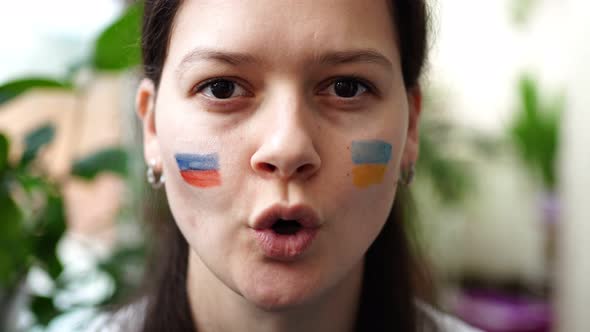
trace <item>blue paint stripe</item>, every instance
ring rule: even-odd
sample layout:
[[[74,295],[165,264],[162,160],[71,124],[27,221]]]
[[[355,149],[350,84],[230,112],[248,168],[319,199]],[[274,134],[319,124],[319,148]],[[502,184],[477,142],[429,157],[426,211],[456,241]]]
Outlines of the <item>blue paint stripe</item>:
[[[218,170],[219,168],[218,156],[216,152],[212,154],[206,154],[202,155],[196,154],[176,154],[175,157],[178,165],[181,171],[192,170]]]
[[[390,161],[392,153],[392,145],[386,142],[379,140],[365,140],[361,141],[353,141],[351,150],[352,154],[352,159],[355,164],[386,164]]]

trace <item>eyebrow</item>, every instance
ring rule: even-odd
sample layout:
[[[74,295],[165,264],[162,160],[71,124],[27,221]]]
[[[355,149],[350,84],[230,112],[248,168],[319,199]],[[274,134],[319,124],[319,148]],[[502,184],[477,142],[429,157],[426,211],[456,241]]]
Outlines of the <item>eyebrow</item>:
[[[383,66],[390,70],[393,70],[393,64],[388,58],[377,51],[372,49],[361,49],[357,50],[343,51],[331,52],[321,55],[317,58],[317,62],[321,64],[332,65],[337,65],[353,63],[370,63]]]
[[[176,72],[180,78],[186,67],[195,62],[202,61],[214,61],[224,63],[232,66],[236,66],[248,64],[261,64],[262,59],[246,53],[233,52],[210,49],[196,48],[185,55],[177,67]]]
[[[224,51],[212,49],[196,48],[189,52],[183,57],[176,70],[177,74],[180,78],[186,67],[195,62],[202,61],[214,61],[224,63],[231,66],[250,65],[260,65],[263,61],[261,58],[247,53]],[[339,65],[357,63],[363,63],[376,64],[382,66],[391,71],[393,70],[393,64],[386,56],[373,49],[353,49],[355,50],[336,51],[319,54],[311,59],[312,63],[335,66]]]

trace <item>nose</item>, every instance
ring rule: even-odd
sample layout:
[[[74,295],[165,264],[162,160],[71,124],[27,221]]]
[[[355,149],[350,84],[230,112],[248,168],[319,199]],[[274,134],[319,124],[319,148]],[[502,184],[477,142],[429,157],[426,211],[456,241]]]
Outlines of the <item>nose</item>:
[[[296,102],[283,102],[277,107],[268,110],[272,117],[261,120],[266,123],[261,130],[261,142],[251,158],[251,167],[258,174],[264,177],[275,177],[285,180],[299,179],[304,180],[310,178],[319,170],[321,163],[320,156],[314,144],[314,138],[317,126],[314,125],[310,110],[302,107]]]

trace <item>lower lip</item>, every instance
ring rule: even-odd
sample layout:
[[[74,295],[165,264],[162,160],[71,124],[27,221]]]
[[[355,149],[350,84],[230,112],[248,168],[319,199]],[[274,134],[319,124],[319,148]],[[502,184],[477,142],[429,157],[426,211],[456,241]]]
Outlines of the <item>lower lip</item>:
[[[297,233],[289,235],[278,234],[271,229],[254,230],[258,245],[267,257],[280,260],[292,260],[300,256],[309,248],[316,236],[318,229],[316,228],[302,228]]]

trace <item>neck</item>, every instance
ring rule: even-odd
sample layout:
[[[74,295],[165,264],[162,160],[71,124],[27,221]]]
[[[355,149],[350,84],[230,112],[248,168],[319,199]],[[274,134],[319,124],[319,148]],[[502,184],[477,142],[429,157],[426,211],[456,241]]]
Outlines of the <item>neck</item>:
[[[187,284],[188,296],[197,331],[202,332],[222,332],[245,331],[276,332],[306,331],[311,332],[331,332],[354,331],[362,285],[363,271],[363,260],[354,268],[347,277],[334,287],[326,292],[301,306],[277,311],[269,311],[258,307],[244,299],[241,295],[232,290],[214,275],[190,248]]]

